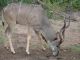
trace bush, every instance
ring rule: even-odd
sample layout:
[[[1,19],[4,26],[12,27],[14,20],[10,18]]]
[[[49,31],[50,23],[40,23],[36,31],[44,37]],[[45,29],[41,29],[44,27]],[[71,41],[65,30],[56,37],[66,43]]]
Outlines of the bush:
[[[80,9],[80,0],[41,0],[44,4],[45,6],[44,7],[47,12],[49,18],[53,18],[53,14],[57,13],[61,13],[61,12],[65,11],[66,7],[66,6],[71,5],[71,7],[72,7],[74,11],[79,11]],[[0,8],[1,8],[12,2],[18,2],[22,1],[22,3],[24,3],[29,4],[34,2],[38,0],[0,0]],[[51,12],[52,11],[54,12]]]

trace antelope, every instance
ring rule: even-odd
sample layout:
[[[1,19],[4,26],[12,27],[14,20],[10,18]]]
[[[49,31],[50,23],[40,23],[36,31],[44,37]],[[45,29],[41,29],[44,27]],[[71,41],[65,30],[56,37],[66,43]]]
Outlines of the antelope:
[[[27,39],[26,52],[28,54],[30,54],[29,49],[29,45],[31,37],[30,29],[34,31],[38,36],[38,37],[46,42],[49,46],[49,47],[52,51],[54,56],[57,56],[59,52],[60,46],[64,39],[64,34],[65,30],[68,26],[67,27],[65,19],[64,21],[64,25],[59,32],[54,31],[55,28],[52,27],[49,20],[48,19],[47,15],[41,5],[36,5],[32,4],[28,5],[15,3],[12,3],[10,4],[3,9],[3,14],[2,15],[4,19],[8,25],[8,26],[5,31],[5,35],[6,34],[8,38],[11,51],[11,52],[15,54],[14,48],[12,43],[11,38],[13,32],[16,26],[22,25],[20,26],[25,26],[25,28],[28,27],[26,30],[28,31],[27,35]]]

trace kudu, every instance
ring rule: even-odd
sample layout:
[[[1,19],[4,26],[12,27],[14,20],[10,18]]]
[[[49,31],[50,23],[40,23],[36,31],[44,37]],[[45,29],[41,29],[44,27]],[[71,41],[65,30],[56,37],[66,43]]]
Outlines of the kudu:
[[[5,33],[9,39],[9,41],[11,52],[15,53],[12,43],[11,39],[11,35],[15,27],[15,26],[19,25],[28,26],[28,30],[29,32],[29,29],[33,29],[38,36],[44,40],[45,40],[45,41],[49,46],[52,51],[54,56],[58,55],[59,50],[60,46],[60,45],[63,41],[64,37],[65,28],[67,28],[66,23],[64,20],[64,25],[61,29],[60,32],[55,32],[49,21],[47,16],[44,10],[41,6],[42,5],[32,5],[34,4],[30,5],[20,4],[16,3],[18,4],[13,3],[11,4],[10,4],[3,9],[3,17],[7,24],[8,24],[8,28],[7,26]],[[29,40],[31,39],[31,35],[29,34],[32,34],[28,32],[27,36],[27,44],[26,51],[29,55]]]

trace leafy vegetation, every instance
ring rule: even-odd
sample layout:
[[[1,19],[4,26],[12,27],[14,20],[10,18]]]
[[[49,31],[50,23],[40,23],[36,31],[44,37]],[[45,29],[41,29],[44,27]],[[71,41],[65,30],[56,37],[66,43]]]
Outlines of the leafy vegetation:
[[[80,0],[41,0],[44,4],[46,6],[43,6],[47,8],[45,9],[47,12],[49,18],[55,18],[52,16],[56,14],[54,13],[59,13],[65,11],[66,7],[66,6],[71,5],[72,9],[75,11],[79,11],[80,9]],[[22,1],[22,3],[24,3],[29,4],[34,2],[35,3],[37,2],[35,1],[39,1],[37,0],[0,0],[0,8],[1,8],[12,2],[18,2]]]
[[[71,46],[70,47],[73,52],[80,52],[80,44],[75,45]]]
[[[51,9],[55,7],[58,8],[56,7],[66,8],[64,7],[70,3],[72,4],[73,9],[80,10],[80,0],[40,0],[47,5],[47,7]],[[36,0],[0,0],[0,7],[6,6],[8,4],[12,2],[18,2],[22,1],[24,3],[31,3],[35,1],[38,1]]]

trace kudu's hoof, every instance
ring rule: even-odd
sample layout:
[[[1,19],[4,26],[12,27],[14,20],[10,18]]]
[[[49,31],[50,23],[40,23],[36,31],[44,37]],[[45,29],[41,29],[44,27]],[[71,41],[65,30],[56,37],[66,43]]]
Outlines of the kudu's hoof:
[[[9,48],[10,47],[4,46],[4,48],[8,50]]]
[[[12,54],[15,54],[15,52],[12,52]]]
[[[15,51],[11,51],[13,55],[14,53],[15,55]]]
[[[47,50],[45,49],[47,48],[42,48],[43,51]]]
[[[29,56],[30,52],[26,50],[26,52]]]

